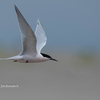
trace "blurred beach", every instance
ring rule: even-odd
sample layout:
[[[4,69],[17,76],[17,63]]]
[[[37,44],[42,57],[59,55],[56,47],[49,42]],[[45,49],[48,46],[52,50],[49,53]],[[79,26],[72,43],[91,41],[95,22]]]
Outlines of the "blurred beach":
[[[0,85],[9,85],[7,86],[13,85],[17,85],[17,87],[1,87],[0,90],[0,98],[4,100],[50,100],[95,100],[93,99],[99,100],[100,96],[100,56],[87,54],[83,53],[76,54],[58,53],[54,53],[56,54],[51,53],[52,56],[58,60],[58,62],[50,61],[39,63],[15,63],[12,61],[0,61]],[[3,58],[5,56],[7,57],[13,54],[9,53],[9,54],[0,52]],[[14,53],[17,54],[17,52]]]

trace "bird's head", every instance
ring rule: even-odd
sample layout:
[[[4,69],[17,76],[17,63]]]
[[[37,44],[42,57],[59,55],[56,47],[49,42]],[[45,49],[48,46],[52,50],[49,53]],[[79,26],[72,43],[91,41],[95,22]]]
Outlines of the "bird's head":
[[[57,62],[59,61],[46,54],[42,53],[41,53],[43,57],[49,58],[50,60],[57,61]]]

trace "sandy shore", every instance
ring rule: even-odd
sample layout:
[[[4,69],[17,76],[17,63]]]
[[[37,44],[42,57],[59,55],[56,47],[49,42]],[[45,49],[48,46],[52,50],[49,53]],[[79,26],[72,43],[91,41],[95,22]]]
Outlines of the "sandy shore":
[[[0,85],[8,85],[8,87],[4,87],[0,88],[0,99],[5,100],[99,100],[100,98],[100,58],[98,57],[91,57],[85,56],[87,57],[81,56],[71,55],[65,54],[67,55],[60,54],[62,55],[53,55],[57,60],[58,58],[58,62],[49,61],[40,63],[22,64],[24,63],[15,63],[11,61],[0,61]],[[18,87],[13,87],[13,86],[17,86]]]

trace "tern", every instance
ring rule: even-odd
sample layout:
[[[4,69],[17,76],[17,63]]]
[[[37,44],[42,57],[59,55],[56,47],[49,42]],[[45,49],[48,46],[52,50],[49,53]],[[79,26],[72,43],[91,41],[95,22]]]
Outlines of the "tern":
[[[36,28],[35,33],[33,31],[23,16],[17,7],[14,5],[17,16],[19,26],[22,40],[22,51],[19,55],[7,58],[0,58],[0,60],[13,60],[15,62],[26,63],[30,63],[41,62],[51,60],[56,61],[58,60],[54,59],[50,56],[46,54],[42,53],[41,54],[41,50],[46,44],[47,38],[44,30],[38,18],[37,23],[37,24]]]

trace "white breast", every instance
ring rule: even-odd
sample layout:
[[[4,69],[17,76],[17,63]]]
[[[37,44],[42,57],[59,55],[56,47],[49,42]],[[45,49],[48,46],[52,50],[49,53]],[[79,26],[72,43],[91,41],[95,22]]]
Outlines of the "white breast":
[[[20,58],[18,61],[18,62],[22,63],[26,63],[27,60],[27,63],[32,63],[39,62],[48,61],[50,59],[45,57],[44,57],[41,55],[37,55],[34,57],[28,55],[24,55],[21,60]]]

